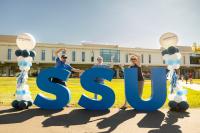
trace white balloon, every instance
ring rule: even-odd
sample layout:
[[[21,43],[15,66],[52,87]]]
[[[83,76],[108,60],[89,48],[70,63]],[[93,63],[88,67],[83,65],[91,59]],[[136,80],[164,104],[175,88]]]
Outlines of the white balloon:
[[[175,69],[179,69],[180,68],[180,64],[175,64],[177,65],[173,65],[174,70]]]
[[[179,103],[183,101],[187,101],[187,100],[186,96],[180,96],[176,95],[174,98],[174,102],[175,100],[178,104]]]
[[[17,61],[20,62],[21,61],[25,61],[31,63],[32,63],[33,59],[33,58],[29,56],[28,57],[24,57],[20,56],[18,58],[17,56]]]
[[[23,60],[25,58],[23,56],[19,56],[18,58],[17,56],[17,60],[18,62]]]
[[[169,54],[165,54],[163,57],[163,61],[164,59],[165,61],[169,59]]]
[[[168,65],[167,68],[167,69],[171,71],[174,70],[173,66],[172,65]]]
[[[171,46],[176,46],[178,42],[178,38],[176,34],[169,32],[164,34],[160,37],[160,43],[161,47],[165,48],[166,49]]]
[[[29,66],[23,67],[25,66],[20,66],[19,68],[22,72],[23,70],[27,72],[28,70],[29,72],[30,68]]]
[[[168,97],[169,101],[170,101],[174,100],[175,94],[169,94]]]
[[[33,49],[35,47],[36,43],[35,39],[31,34],[27,33],[23,33],[23,34],[18,35],[16,41],[18,48],[22,50],[29,50],[29,51]]]
[[[167,53],[167,58],[165,59],[171,60],[175,60],[180,59],[180,55],[176,53],[175,54],[169,55]]]
[[[171,71],[172,70],[179,69],[180,68],[180,64],[175,64],[177,65],[169,65],[168,64],[167,69]]]
[[[178,103],[180,103],[182,101],[182,97],[177,95],[174,97],[174,101]]]
[[[29,56],[25,58],[24,59],[24,60],[30,63],[33,61],[33,58]]]
[[[24,69],[25,71],[29,71],[30,69],[30,67],[25,67]]]
[[[180,57],[182,57],[180,52],[176,53],[177,58],[180,59],[182,58]]]

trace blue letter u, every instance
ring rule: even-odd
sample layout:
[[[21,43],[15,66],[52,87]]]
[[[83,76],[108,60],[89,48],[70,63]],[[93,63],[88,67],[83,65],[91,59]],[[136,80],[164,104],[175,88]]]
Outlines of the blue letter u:
[[[160,68],[156,67],[158,68],[152,68],[151,73],[151,79],[152,81],[151,88],[152,86],[151,91],[152,91],[151,96],[149,100],[142,100],[142,99],[139,95],[138,86],[138,82],[137,69],[135,68],[129,68],[125,69],[124,75],[125,77],[125,93],[127,101],[131,106],[137,110],[144,111],[154,111],[160,108],[165,103],[166,99],[167,92],[166,85],[166,71],[164,68]]]

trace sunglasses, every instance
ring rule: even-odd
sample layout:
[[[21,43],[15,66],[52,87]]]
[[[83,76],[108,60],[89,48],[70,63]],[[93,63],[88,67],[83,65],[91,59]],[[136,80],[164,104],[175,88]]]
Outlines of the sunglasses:
[[[138,60],[136,58],[132,58],[131,60]]]
[[[63,59],[67,59],[67,57],[62,57]]]

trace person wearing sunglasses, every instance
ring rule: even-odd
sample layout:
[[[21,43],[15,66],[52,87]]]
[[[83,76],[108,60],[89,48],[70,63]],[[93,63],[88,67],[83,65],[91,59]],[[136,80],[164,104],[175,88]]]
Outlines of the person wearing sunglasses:
[[[128,67],[131,68],[137,68],[138,72],[138,83],[139,95],[141,98],[142,95],[144,83],[144,79],[141,68],[140,64],[139,57],[135,55],[131,55],[130,61],[131,63],[132,64]],[[119,109],[121,109],[125,110],[127,107],[127,101],[125,98],[125,102],[124,105]]]
[[[72,72],[75,72],[82,73],[82,70],[74,68],[70,65],[67,59],[68,59],[67,54],[66,55],[67,50],[63,48],[61,48],[55,51],[56,58],[56,61],[55,68],[62,69]],[[52,78],[52,82],[61,84],[62,85],[66,86],[65,81],[63,81],[57,78]]]
[[[111,64],[105,65],[103,62],[103,58],[100,56],[97,57],[97,63],[91,68],[113,68],[113,57],[111,57]],[[95,82],[102,84],[104,84],[104,79],[102,78],[97,78],[96,77]],[[98,100],[98,95],[96,94],[94,94],[94,99],[97,100]]]

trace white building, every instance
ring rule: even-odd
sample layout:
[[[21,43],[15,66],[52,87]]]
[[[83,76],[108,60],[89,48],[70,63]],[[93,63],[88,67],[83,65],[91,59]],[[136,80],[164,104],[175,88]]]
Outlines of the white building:
[[[67,44],[57,44],[37,43],[35,50],[37,54],[33,61],[33,65],[30,71],[30,75],[34,75],[38,73],[42,69],[55,66],[55,60],[54,51],[59,48],[67,48],[68,59],[72,66],[76,68],[84,69],[88,69],[95,63],[98,56],[102,56],[105,63],[110,63],[112,57],[114,56],[114,69],[116,73],[115,77],[119,77],[122,75],[121,70],[119,64],[124,64],[128,66],[130,62],[129,57],[130,57],[129,53],[134,53],[140,56],[141,60],[142,68],[144,74],[148,76],[151,67],[158,66],[166,66],[163,61],[161,53],[162,49],[155,49],[133,48],[120,47],[117,45],[98,44],[84,43],[75,45]],[[0,35],[0,76],[14,76],[16,72],[19,72],[16,59],[15,52],[18,49],[16,43],[16,36]],[[182,55],[182,59],[181,63],[180,74],[183,74],[187,72],[192,72],[194,78],[200,78],[200,54],[196,54],[193,52],[191,47],[185,46],[178,46],[179,49]]]

